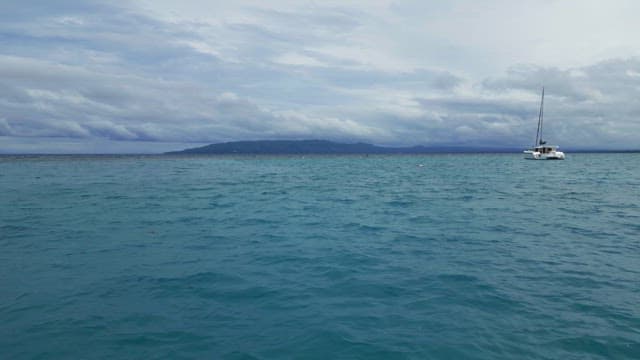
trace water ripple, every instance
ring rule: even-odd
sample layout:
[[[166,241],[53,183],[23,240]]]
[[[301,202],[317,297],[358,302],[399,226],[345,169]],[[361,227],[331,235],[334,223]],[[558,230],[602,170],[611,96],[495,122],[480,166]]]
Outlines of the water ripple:
[[[635,359],[640,352],[639,220],[640,200],[637,191],[640,158],[635,154],[573,155],[564,162],[525,162],[519,155],[479,155],[335,157],[40,157],[28,158],[0,157],[0,274],[0,348],[7,359],[70,358],[377,359],[584,359]]]

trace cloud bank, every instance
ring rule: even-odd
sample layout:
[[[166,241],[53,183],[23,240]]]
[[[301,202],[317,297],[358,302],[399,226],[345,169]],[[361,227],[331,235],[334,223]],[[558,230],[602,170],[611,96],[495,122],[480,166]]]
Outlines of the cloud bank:
[[[578,15],[556,2],[524,2],[520,3],[456,1],[441,6],[408,1],[353,1],[317,4],[282,1],[267,3],[247,1],[231,4],[210,2],[132,1],[115,6],[92,1],[26,1],[8,0],[0,4],[0,152],[154,152],[213,142],[259,139],[326,139],[340,141],[364,141],[382,145],[455,145],[519,147],[531,145],[535,136],[540,88],[546,86],[545,138],[564,147],[620,149],[640,147],[640,60],[633,19],[626,22],[630,10],[640,10],[633,2],[582,3]],[[588,21],[596,18],[612,25],[598,34]],[[513,21],[531,23],[531,30],[524,30]],[[535,20],[545,24],[539,32],[533,27]],[[554,38],[550,30],[566,29]]]

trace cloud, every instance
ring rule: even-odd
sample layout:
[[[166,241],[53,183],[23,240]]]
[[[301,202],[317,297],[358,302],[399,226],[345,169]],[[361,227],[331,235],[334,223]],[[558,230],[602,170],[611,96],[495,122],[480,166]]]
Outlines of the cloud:
[[[0,119],[0,136],[11,136],[13,132],[6,119]]]
[[[206,6],[201,1],[125,1],[116,6],[96,1],[31,1],[29,6],[13,0],[0,3],[0,122],[1,152],[30,148],[40,139],[42,153],[50,146],[61,150],[63,140],[75,144],[68,149],[115,149],[108,143],[154,149],[181,144],[256,139],[323,138],[344,141],[364,141],[387,145],[446,144],[528,146],[535,136],[540,88],[546,86],[545,138],[566,147],[638,148],[640,59],[629,49],[638,44],[619,8],[636,8],[632,3],[620,2],[602,11],[604,19],[622,19],[618,26],[611,21],[605,32],[616,51],[596,43],[597,50],[569,49],[572,40],[561,34],[554,38],[544,26],[539,32],[518,26],[507,32],[503,26],[540,21],[550,15],[548,26],[558,31],[567,6],[553,2],[541,2],[531,11],[495,0],[481,4],[461,0],[443,5],[415,1],[365,3],[355,0],[314,4],[284,1],[269,3],[250,0]],[[587,18],[593,18],[600,7],[590,2],[581,12]],[[570,20],[572,33],[584,28],[584,24]],[[572,64],[572,51],[583,56]],[[601,36],[586,32],[586,40]]]
[[[547,87],[545,102],[545,127],[550,135],[572,146],[581,147],[597,146],[613,148],[639,148],[640,144],[637,137],[640,132],[640,122],[637,115],[640,111],[640,103],[636,100],[640,94],[640,82],[632,74],[640,69],[640,58],[629,58],[604,61],[586,67],[563,69],[528,66],[512,70],[504,78],[487,80],[482,84],[487,90],[502,93],[534,87],[536,83]]]

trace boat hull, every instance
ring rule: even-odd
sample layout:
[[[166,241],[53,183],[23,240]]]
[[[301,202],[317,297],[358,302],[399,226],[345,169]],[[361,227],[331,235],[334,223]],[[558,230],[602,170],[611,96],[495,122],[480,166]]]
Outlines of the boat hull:
[[[528,151],[524,151],[524,158],[530,160],[564,160],[566,155],[562,152],[558,151],[550,153],[541,153],[536,151],[526,150]]]

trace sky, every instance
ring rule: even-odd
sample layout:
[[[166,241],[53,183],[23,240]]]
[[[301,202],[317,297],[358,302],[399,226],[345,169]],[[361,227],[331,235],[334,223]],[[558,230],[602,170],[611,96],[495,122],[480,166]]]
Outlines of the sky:
[[[343,142],[364,142],[387,146],[467,146],[527,148],[535,141],[541,88],[545,86],[545,122],[543,139],[562,148],[640,149],[640,21],[640,2],[620,0],[597,1],[589,0],[456,0],[444,1],[344,0],[340,1],[246,0],[125,0],[116,2],[67,0],[1,0],[0,5],[0,153],[155,153],[227,141],[277,139],[324,139]]]

